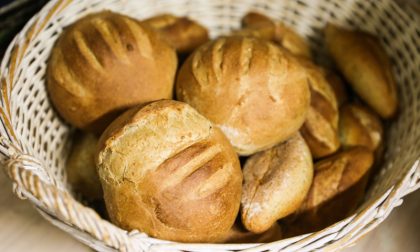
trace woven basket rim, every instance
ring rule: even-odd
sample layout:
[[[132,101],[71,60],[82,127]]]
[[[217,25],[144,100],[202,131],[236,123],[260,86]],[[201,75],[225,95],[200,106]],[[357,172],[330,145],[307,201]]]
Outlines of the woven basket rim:
[[[401,179],[393,186],[367,206],[363,206],[358,212],[343,220],[318,232],[280,240],[272,243],[220,244],[189,244],[166,241],[149,237],[136,231],[130,232],[125,231],[102,219],[91,209],[76,201],[69,193],[58,188],[39,171],[45,170],[36,158],[28,154],[13,127],[13,116],[10,110],[14,80],[13,70],[19,67],[25,54],[30,47],[29,45],[44,28],[48,21],[58,13],[65,10],[74,0],[50,0],[41,11],[34,16],[16,36],[9,46],[1,63],[1,73],[0,140],[0,146],[1,160],[9,177],[12,181],[14,193],[22,199],[27,199],[37,207],[43,217],[62,229],[67,231],[72,230],[85,234],[88,238],[103,243],[104,248],[115,249],[126,251],[147,250],[153,248],[157,250],[170,249],[174,250],[178,249],[196,251],[211,246],[215,249],[227,250],[246,249],[250,251],[261,251],[272,248],[276,244],[280,243],[286,247],[303,247],[328,236],[333,236],[323,248],[327,250],[333,250],[342,248],[352,243],[383,221],[393,209],[401,204],[404,196],[420,187],[420,153],[417,154],[417,160]],[[391,3],[402,12],[405,11],[395,3]],[[368,224],[364,222],[367,217],[371,218]],[[350,222],[355,225],[349,226]]]

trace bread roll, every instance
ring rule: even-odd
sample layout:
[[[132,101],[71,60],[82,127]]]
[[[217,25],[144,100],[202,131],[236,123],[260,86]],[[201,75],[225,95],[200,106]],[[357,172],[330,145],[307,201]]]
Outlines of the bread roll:
[[[139,22],[129,17],[107,11],[89,15],[66,28],[54,46],[48,65],[47,74],[47,87],[52,101],[60,115],[73,126],[89,131],[100,132],[123,110],[136,104],[164,98],[172,98],[173,84],[177,63],[175,51],[169,46],[153,31],[139,24]]]
[[[258,234],[248,231],[236,222],[235,224],[221,242],[226,243],[265,243],[277,241],[282,239],[282,230],[279,224],[275,223],[266,231],[262,233]]]
[[[358,31],[352,31],[329,24],[325,31],[325,37],[327,46],[332,56],[339,68],[354,90],[363,100],[383,118],[390,118],[396,113],[398,100],[396,85],[392,71],[391,64],[384,50],[378,40],[373,35]]]
[[[353,103],[345,105],[340,109],[340,121],[339,125],[340,139],[341,143],[344,148],[347,148],[355,146],[363,146],[367,147],[370,151],[376,151],[381,144],[383,140],[383,128],[382,123],[379,117],[372,111],[362,105]]]
[[[162,14],[142,21],[141,23],[148,25],[153,28],[159,31],[164,39],[179,53],[190,53],[196,48],[208,41],[209,37],[207,29],[203,26],[196,22],[186,17],[177,17],[170,14]]]
[[[259,38],[267,40],[273,40],[274,38],[276,27],[275,23],[267,17],[261,14],[254,12],[250,12],[242,18],[242,29],[233,32],[232,35],[244,36],[253,37]]]
[[[95,154],[98,141],[98,137],[93,134],[78,132],[73,139],[73,144],[67,162],[66,167],[67,177],[75,192],[78,192],[88,200],[91,201],[102,199],[103,195],[101,186],[95,164]]]
[[[241,203],[241,212],[242,222],[249,231],[256,233],[260,233],[269,229],[277,220],[286,216],[292,213],[298,209],[302,203],[311,185],[313,177],[313,167],[311,154],[304,140],[298,132],[295,135],[285,142],[268,150],[256,154],[252,156],[247,160],[243,170],[244,178],[243,191]]]
[[[194,52],[182,66],[177,79],[176,88],[176,94],[178,99],[190,104],[219,127],[226,135],[238,153],[242,155],[249,155],[271,147],[287,139],[299,129],[305,119],[309,104],[310,96],[304,67],[288,52],[267,41],[254,38],[235,37],[219,38],[201,47]]]
[[[351,214],[356,208],[362,199],[365,191],[369,171],[374,161],[373,154],[370,150],[364,147],[353,147],[353,148],[343,151],[323,160],[317,162],[314,167],[315,171],[313,182],[305,200],[298,211],[294,221],[288,223],[286,230],[287,236],[292,236],[317,231],[342,219]]]
[[[284,24],[280,22],[276,22],[272,20],[268,17],[259,13],[255,12],[248,12],[242,19],[242,29],[237,31],[233,32],[233,35],[247,36],[260,38],[262,39],[271,40],[286,49],[293,54],[299,56],[307,58],[311,58],[310,48],[304,38],[288,27]]]
[[[306,60],[301,60],[302,64],[306,67],[311,95],[311,104],[305,122],[300,130],[310,149],[313,157],[320,158],[331,154],[338,150],[340,145],[338,133],[338,117],[339,113],[335,95],[331,87],[325,77],[325,73],[323,69]]]
[[[242,175],[238,158],[232,147],[224,135],[206,119],[185,103],[169,100],[162,100],[131,109],[115,120],[106,130],[100,138],[97,159],[97,165],[104,193],[105,202],[111,221],[126,230],[137,229],[154,237],[169,240],[185,242],[210,242],[219,240],[225,236],[235,221],[239,208],[241,193]]]
[[[311,55],[310,48],[305,39],[286,25],[280,22],[276,23],[276,28],[274,37],[274,41],[291,52],[292,54],[306,58],[311,58]]]

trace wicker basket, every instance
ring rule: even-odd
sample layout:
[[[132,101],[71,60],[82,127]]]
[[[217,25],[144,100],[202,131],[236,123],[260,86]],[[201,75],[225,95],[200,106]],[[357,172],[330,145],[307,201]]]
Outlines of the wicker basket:
[[[88,0],[52,0],[25,27],[9,46],[1,65],[0,149],[2,162],[13,184],[14,192],[20,197],[29,199],[46,219],[88,245],[100,251],[120,250],[125,251],[220,251],[239,250],[254,251],[309,251],[317,249],[337,250],[350,245],[385,219],[394,208],[402,203],[402,197],[420,187],[420,21],[415,13],[402,9],[392,0],[371,1],[361,0],[290,1],[280,0],[158,0]],[[328,21],[369,31],[378,35],[391,58],[399,88],[400,104],[399,116],[389,127],[386,140],[386,161],[370,189],[365,202],[354,215],[321,231],[267,244],[183,244],[154,239],[136,231],[127,232],[102,219],[92,210],[82,205],[73,198],[64,173],[65,162],[71,137],[72,129],[57,116],[48,98],[45,86],[46,63],[53,45],[63,28],[83,16],[104,9],[109,9],[138,18],[142,18],[164,12],[190,16],[210,28],[212,37],[225,33],[238,26],[240,18],[249,10],[255,10],[286,23],[309,40],[319,59],[325,54],[320,31]]]

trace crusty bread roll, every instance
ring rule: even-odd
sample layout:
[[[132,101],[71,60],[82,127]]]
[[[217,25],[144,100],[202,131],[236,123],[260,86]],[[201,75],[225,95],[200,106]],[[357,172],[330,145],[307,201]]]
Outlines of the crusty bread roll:
[[[209,37],[207,29],[201,25],[197,22],[190,19],[186,17],[177,17],[173,15],[169,14],[162,14],[144,20],[140,23],[148,25],[153,28],[158,30],[162,36],[170,45],[174,47],[177,52],[182,53],[190,53],[196,48],[208,41]]]
[[[75,192],[79,193],[90,201],[102,199],[103,195],[101,186],[95,164],[95,156],[98,139],[94,134],[77,132],[73,140],[73,144],[67,162],[66,167],[67,177]]]
[[[270,149],[256,154],[252,156],[247,160],[243,170],[244,180],[241,204],[241,212],[242,222],[249,231],[256,233],[260,233],[267,230],[279,219],[291,214],[299,208],[305,198],[313,180],[313,167],[312,158],[309,149],[304,140],[298,132],[295,135],[285,142]]]
[[[276,23],[276,28],[274,37],[274,41],[291,52],[292,54],[306,58],[311,58],[311,53],[310,48],[305,39],[286,25],[280,22]]]
[[[232,32],[232,35],[239,36],[254,37],[269,40],[273,40],[275,35],[276,25],[271,19],[259,13],[254,12],[250,12],[242,18],[242,28],[238,30]]]
[[[277,241],[282,239],[282,231],[281,227],[278,223],[274,223],[267,231],[258,234],[250,232],[241,226],[240,224],[236,223],[222,240],[221,242],[226,243],[265,243]]]
[[[53,48],[47,71],[47,85],[50,97],[60,115],[72,125],[85,130],[100,132],[123,110],[136,104],[166,98],[172,98],[174,76],[177,66],[177,60],[175,51],[161,39],[154,31],[139,24],[139,22],[129,17],[107,11],[86,16],[65,29]]]
[[[354,147],[336,154],[330,157],[317,162],[314,167],[315,171],[314,180],[310,190],[306,198],[299,211],[305,211],[314,209],[331,199],[336,195],[348,189],[356,183],[367,174],[373,163],[374,159],[373,153],[366,148],[361,146],[357,147]]]
[[[314,167],[315,171],[313,182],[305,200],[301,206],[293,220],[286,225],[286,236],[293,236],[305,233],[317,231],[336,222],[352,213],[356,208],[362,199],[365,192],[366,184],[370,169],[374,161],[373,153],[368,149],[364,147],[354,147],[317,162]]]
[[[311,54],[309,46],[304,38],[281,22],[272,20],[268,17],[262,14],[255,12],[248,12],[242,19],[242,29],[232,32],[233,35],[256,37],[268,40],[275,42],[295,55],[307,58],[311,58]]]
[[[344,105],[340,110],[340,118],[339,129],[340,141],[343,147],[347,148],[355,146],[363,146],[367,147],[370,151],[375,151],[379,148],[382,143],[383,139],[383,128],[382,123],[378,115],[369,109],[360,104],[353,103]]]
[[[332,56],[339,68],[354,90],[363,100],[383,118],[390,118],[396,113],[398,102],[396,85],[389,60],[379,41],[373,35],[358,31],[352,31],[329,24],[326,28],[325,33],[326,44]]]
[[[226,135],[238,153],[242,155],[249,155],[271,147],[287,139],[297,131],[305,120],[310,98],[305,69],[293,55],[268,41],[254,38],[237,36],[221,38],[206,44],[195,51],[182,66],[177,78],[176,93],[178,99],[190,104],[219,127]]]
[[[331,154],[338,150],[340,145],[338,133],[338,127],[339,113],[336,98],[333,90],[327,80],[325,70],[306,60],[302,59],[301,62],[306,68],[311,95],[311,102],[307,117],[304,124],[300,130],[310,149],[313,157],[320,158]]]
[[[225,236],[235,221],[239,208],[241,192],[242,175],[238,157],[223,133],[195,110],[185,103],[169,100],[162,100],[131,109],[115,120],[105,131],[100,139],[97,157],[98,172],[104,192],[104,198],[111,221],[126,230],[137,229],[157,238],[185,242],[210,242],[219,240]]]

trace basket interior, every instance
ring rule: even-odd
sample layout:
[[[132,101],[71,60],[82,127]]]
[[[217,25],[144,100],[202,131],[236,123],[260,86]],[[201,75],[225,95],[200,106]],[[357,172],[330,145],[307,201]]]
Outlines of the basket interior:
[[[325,55],[325,49],[322,37],[322,30],[327,22],[365,30],[375,34],[379,37],[392,61],[398,87],[400,101],[399,114],[387,130],[385,160],[380,173],[371,189],[369,199],[373,199],[379,196],[405,174],[418,157],[420,146],[420,89],[419,83],[420,77],[420,20],[412,13],[403,11],[392,1],[356,1],[352,0],[298,1],[267,0],[261,1],[239,0],[215,0],[211,1],[203,0],[145,0],[141,1],[97,0],[86,1],[76,0],[65,6],[65,0],[54,15],[48,16],[47,8],[52,8],[52,2],[38,15],[42,20],[47,20],[45,26],[29,42],[27,51],[17,57],[23,57],[20,65],[13,69],[9,68],[7,60],[2,62],[2,71],[10,76],[14,75],[10,106],[12,116],[11,120],[16,135],[27,153],[39,159],[44,165],[45,171],[38,172],[64,190],[70,189],[66,181],[64,167],[71,140],[72,128],[60,119],[49,100],[45,85],[46,64],[55,41],[66,26],[87,14],[106,9],[122,13],[140,19],[162,13],[172,13],[178,15],[186,15],[208,27],[212,37],[227,33],[240,25],[240,19],[248,11],[255,10],[285,23],[307,38],[318,61],[324,64],[330,64]],[[25,35],[31,32],[28,25],[22,33],[14,41],[21,44],[25,42]]]

